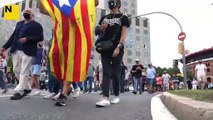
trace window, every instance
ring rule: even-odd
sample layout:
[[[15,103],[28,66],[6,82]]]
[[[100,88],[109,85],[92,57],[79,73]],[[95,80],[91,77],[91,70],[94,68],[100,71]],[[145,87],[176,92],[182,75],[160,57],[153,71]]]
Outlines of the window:
[[[128,50],[127,55],[132,55],[132,51]]]
[[[22,5],[21,11],[24,11],[25,9],[25,0],[24,2],[23,0]]]
[[[101,17],[105,16],[106,12],[106,10],[105,9],[101,9]]]
[[[210,63],[206,63],[206,67],[210,67]]]
[[[136,47],[138,49],[140,49],[140,43],[138,43]]]
[[[127,17],[129,17],[129,21],[131,25],[132,20],[131,17],[133,15],[127,14]]]
[[[39,2],[37,0],[36,4],[36,8],[39,8]]]
[[[140,34],[140,30],[138,29],[136,29],[136,33],[139,34]]]
[[[136,36],[136,41],[140,41],[140,36]]]
[[[133,3],[131,3],[131,7],[134,8],[135,8],[135,4]]]
[[[30,0],[29,3],[29,8],[32,8],[32,2],[34,1]]]
[[[140,56],[140,52],[138,51],[136,51],[136,56]]]
[[[131,58],[127,58],[127,62],[131,64],[132,63],[132,59]]]
[[[4,7],[2,10],[2,15],[0,16],[4,17]]]
[[[148,31],[146,30],[144,30],[144,35],[148,35]]]
[[[140,26],[140,18],[138,17],[134,20],[136,20],[136,26]]]
[[[208,83],[211,82],[211,77],[208,77],[207,80]]]
[[[131,10],[131,14],[134,15],[135,15],[135,10]]]
[[[210,68],[207,68],[207,72],[210,72]]]
[[[123,6],[128,6],[127,2],[125,0],[123,3]]]
[[[148,19],[144,19],[143,21],[143,25],[146,29],[148,26]]]

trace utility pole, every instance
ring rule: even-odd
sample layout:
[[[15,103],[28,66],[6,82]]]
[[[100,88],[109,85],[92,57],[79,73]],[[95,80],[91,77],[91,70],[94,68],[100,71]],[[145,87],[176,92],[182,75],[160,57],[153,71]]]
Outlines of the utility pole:
[[[186,35],[183,31],[182,26],[178,20],[172,15],[168,13],[164,12],[152,12],[144,14],[143,14],[136,16],[130,18],[135,18],[149,15],[156,14],[163,14],[168,16],[172,18],[176,21],[180,28],[180,35],[179,33],[178,38],[181,42],[182,40],[182,47],[183,51],[182,55],[183,67],[184,83],[186,85],[187,78],[186,67],[186,62],[185,51],[184,40],[186,36]]]

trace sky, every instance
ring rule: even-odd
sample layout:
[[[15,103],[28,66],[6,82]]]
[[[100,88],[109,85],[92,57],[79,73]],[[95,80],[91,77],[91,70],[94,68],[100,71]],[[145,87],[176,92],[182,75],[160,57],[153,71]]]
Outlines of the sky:
[[[4,7],[4,5],[12,4],[17,2],[24,1],[22,0],[0,0],[0,8],[3,7]]]
[[[138,0],[138,15],[145,14],[151,12],[165,12],[170,14],[176,18],[181,24],[184,32],[186,33],[185,44],[185,49],[190,50],[191,53],[199,51],[213,46],[213,4],[212,6],[213,0]],[[144,16],[150,19],[150,29],[151,51],[151,61],[155,66],[166,67],[172,67],[172,59],[178,59],[182,58],[182,55],[178,54],[178,42],[179,44],[178,36],[181,31],[178,25],[175,20],[168,16],[161,14],[155,14],[146,16]]]

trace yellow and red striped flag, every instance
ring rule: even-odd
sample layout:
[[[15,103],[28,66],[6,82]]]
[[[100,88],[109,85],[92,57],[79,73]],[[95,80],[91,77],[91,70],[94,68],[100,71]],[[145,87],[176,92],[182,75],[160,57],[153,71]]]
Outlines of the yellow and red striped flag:
[[[72,82],[76,82],[85,80],[90,58],[94,33],[94,29],[96,22],[96,15],[95,0],[41,0],[41,2],[46,10],[47,10],[53,21],[54,27],[53,40],[49,55],[50,61],[51,72],[58,78],[64,80]]]

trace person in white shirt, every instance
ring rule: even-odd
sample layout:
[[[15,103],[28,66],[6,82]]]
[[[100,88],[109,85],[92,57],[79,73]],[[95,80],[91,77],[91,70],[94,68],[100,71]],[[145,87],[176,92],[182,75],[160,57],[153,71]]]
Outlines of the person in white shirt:
[[[192,86],[192,90],[196,90],[197,88],[197,80],[194,78],[192,82],[191,81]]]
[[[206,65],[201,62],[203,61],[199,60],[197,65],[195,67],[195,74],[198,81],[198,84],[199,88],[204,89],[206,82],[207,84],[206,75]]]
[[[162,75],[163,83],[163,91],[165,91],[169,90],[169,82],[171,78],[171,76],[166,72],[168,71],[164,71],[164,74]]]

